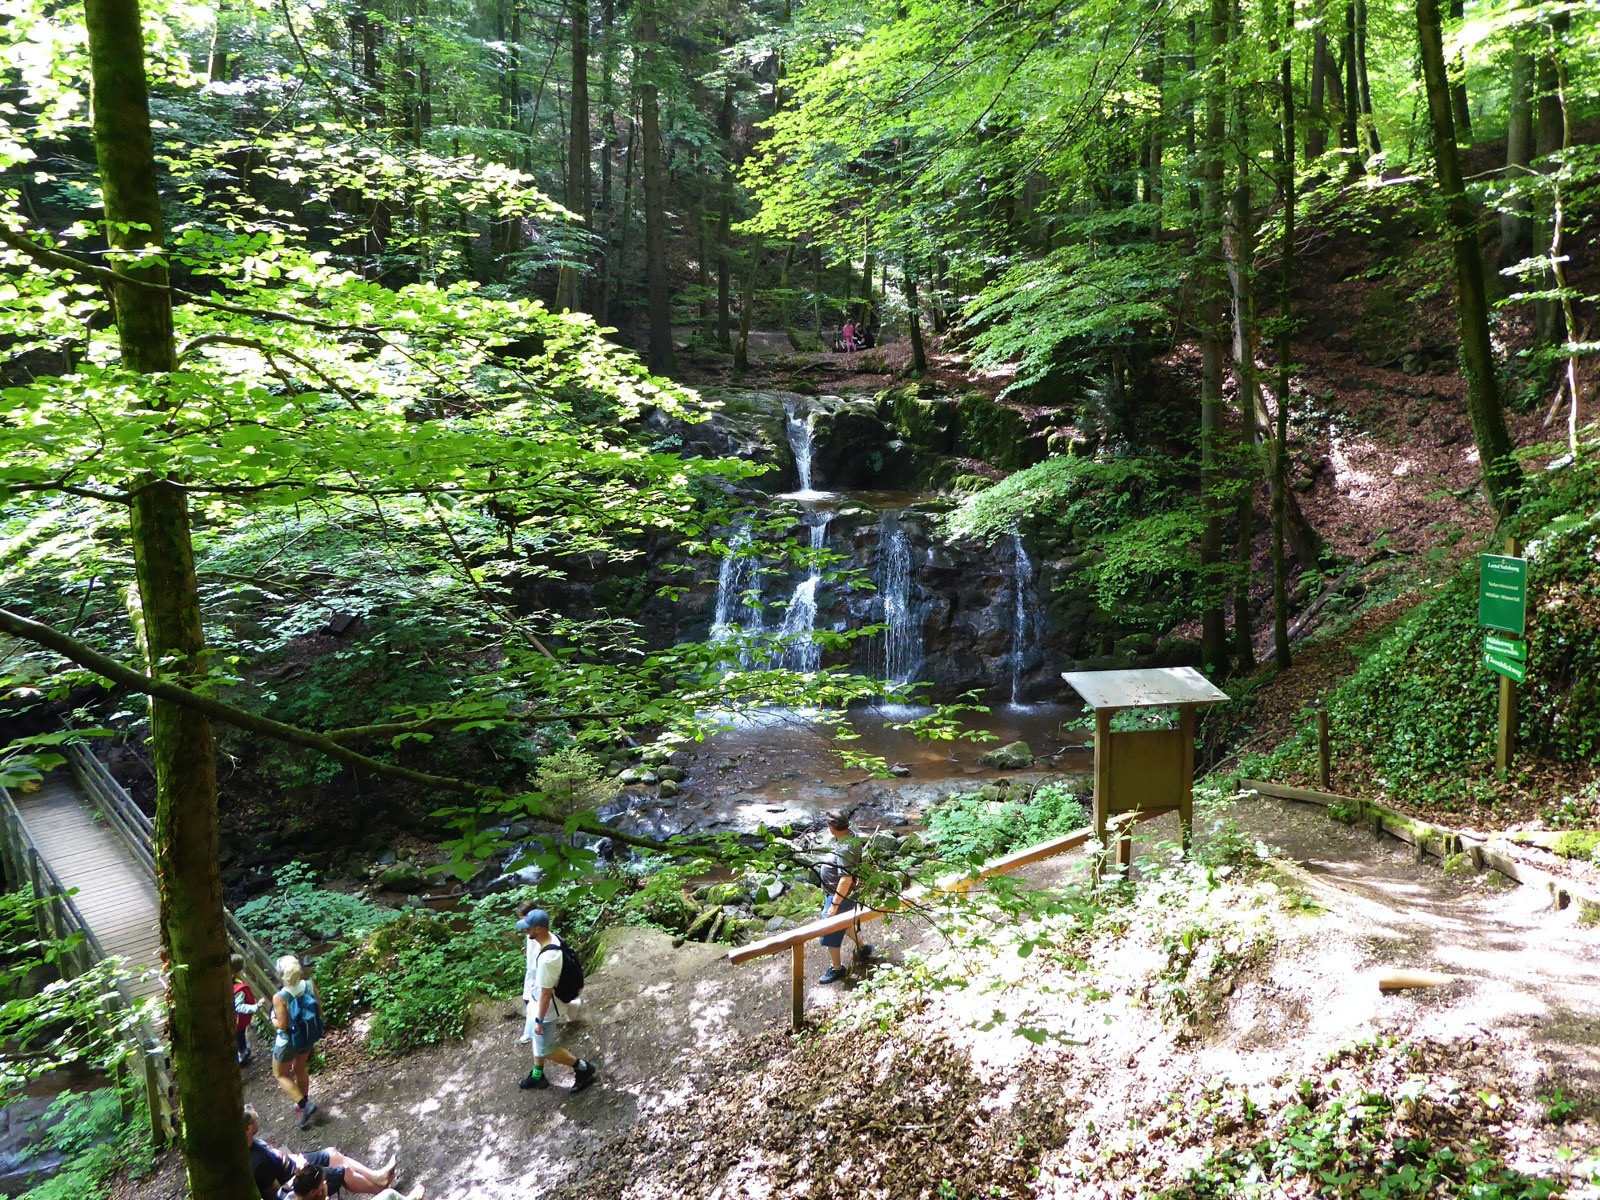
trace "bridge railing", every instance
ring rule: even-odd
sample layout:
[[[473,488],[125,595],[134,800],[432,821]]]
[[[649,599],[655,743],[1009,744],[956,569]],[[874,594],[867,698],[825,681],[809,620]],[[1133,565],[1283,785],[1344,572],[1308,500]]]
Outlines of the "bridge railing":
[[[68,763],[79,785],[105,817],[152,879],[156,876],[152,820],[134,802],[129,794],[85,744],[77,743],[65,747]],[[231,947],[245,960],[244,976],[259,996],[269,996],[278,988],[275,964],[265,947],[241,925],[230,911],[223,910]]]
[[[49,901],[35,911],[41,939],[63,941],[79,932],[83,938],[58,960],[64,978],[77,978],[107,956],[59,877],[40,854],[8,791],[0,786],[0,856],[8,882],[29,885],[35,897]],[[140,1056],[150,1113],[152,1141],[160,1147],[177,1132],[176,1091],[170,1059],[165,1043],[148,1021],[138,1016],[133,1050]],[[115,1005],[137,1013],[136,1001],[120,982],[113,995]]]

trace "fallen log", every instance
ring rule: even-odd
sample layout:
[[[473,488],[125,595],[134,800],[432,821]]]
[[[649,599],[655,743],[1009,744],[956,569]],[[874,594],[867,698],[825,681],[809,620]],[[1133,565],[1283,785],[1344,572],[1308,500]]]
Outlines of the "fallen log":
[[[1455,981],[1458,977],[1454,975],[1415,969],[1391,969],[1379,973],[1377,981],[1380,993],[1389,994],[1410,989],[1439,987]]]

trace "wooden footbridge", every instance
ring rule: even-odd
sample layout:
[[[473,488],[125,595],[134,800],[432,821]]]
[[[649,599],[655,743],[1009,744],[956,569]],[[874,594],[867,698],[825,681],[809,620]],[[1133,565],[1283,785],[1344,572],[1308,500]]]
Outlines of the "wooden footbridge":
[[[68,765],[51,773],[35,791],[12,793],[0,787],[0,857],[8,887],[31,886],[35,895],[52,901],[37,911],[41,937],[61,939],[81,931],[84,939],[60,962],[64,974],[73,978],[107,957],[119,959],[124,972],[117,991],[119,1003],[133,1009],[166,991],[151,821],[85,745],[67,746]],[[154,1134],[159,1144],[176,1131],[176,1096],[166,1044],[163,1015],[136,1021],[136,1051],[142,1060]],[[246,976],[258,994],[269,994],[277,984],[268,952],[227,912],[230,941],[246,962]]]

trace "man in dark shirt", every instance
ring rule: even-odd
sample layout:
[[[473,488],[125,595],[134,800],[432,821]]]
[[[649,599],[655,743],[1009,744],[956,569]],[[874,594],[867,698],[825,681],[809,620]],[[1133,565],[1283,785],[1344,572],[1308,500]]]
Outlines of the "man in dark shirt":
[[[381,1192],[392,1184],[397,1169],[394,1157],[382,1168],[369,1167],[330,1147],[302,1155],[294,1154],[268,1144],[259,1138],[259,1116],[253,1106],[247,1104],[243,1111],[250,1166],[261,1200],[277,1200],[281,1190],[303,1166],[312,1165],[322,1168],[328,1196],[338,1196],[346,1187],[351,1193],[371,1195]]]

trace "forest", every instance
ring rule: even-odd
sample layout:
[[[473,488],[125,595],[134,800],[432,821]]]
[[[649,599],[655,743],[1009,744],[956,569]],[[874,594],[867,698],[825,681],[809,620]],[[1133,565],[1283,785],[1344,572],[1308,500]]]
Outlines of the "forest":
[[[337,1145],[327,1193],[447,1197],[1600,1196],[1600,404],[1600,8],[1585,0],[917,0],[875,6],[834,0],[89,0],[0,2],[0,1195],[276,1200],[240,1113],[293,1156]],[[582,1008],[554,1007],[549,1093],[538,947],[553,931],[584,966]],[[328,1029],[286,1077],[302,966]]]

